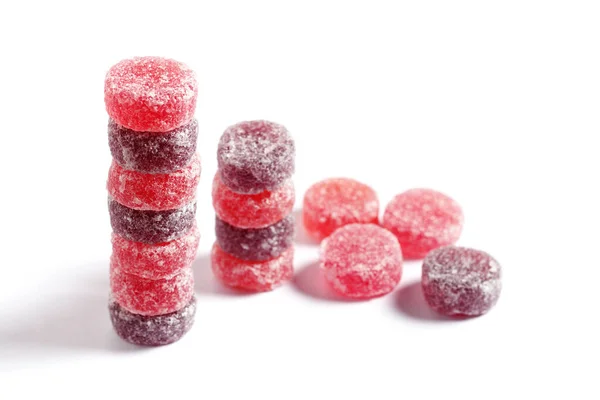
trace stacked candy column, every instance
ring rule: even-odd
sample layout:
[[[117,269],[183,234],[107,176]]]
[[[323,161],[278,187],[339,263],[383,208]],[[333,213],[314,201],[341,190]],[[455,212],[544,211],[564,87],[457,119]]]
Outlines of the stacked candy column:
[[[295,151],[294,142],[286,128],[281,125],[267,121],[246,121],[227,128],[219,142],[217,157],[219,170],[214,178],[212,191],[213,203],[216,213],[216,242],[213,247],[211,257],[213,272],[220,281],[227,286],[255,292],[272,290],[293,276],[293,257],[294,219],[291,214],[295,198],[294,186],[290,176],[294,173]]]
[[[155,57],[140,57],[119,62],[108,71],[105,83],[105,104],[110,118],[108,128],[110,149],[113,159],[108,178],[109,210],[112,229],[112,242],[113,252],[110,265],[110,287],[109,312],[115,331],[126,341],[140,345],[164,345],[177,341],[193,326],[196,304],[193,292],[194,284],[191,266],[199,243],[199,233],[195,221],[196,204],[195,195],[200,175],[200,160],[196,153],[198,126],[194,114],[198,89],[195,74],[185,65],[173,60]]]

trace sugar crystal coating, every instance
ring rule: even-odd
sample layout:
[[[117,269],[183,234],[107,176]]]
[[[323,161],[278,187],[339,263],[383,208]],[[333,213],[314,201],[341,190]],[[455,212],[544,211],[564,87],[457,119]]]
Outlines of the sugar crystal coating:
[[[109,197],[109,212],[112,229],[117,234],[128,240],[152,244],[166,242],[176,239],[186,234],[195,223],[196,202],[189,203],[180,208],[176,209],[159,211],[145,210],[137,210],[124,206],[113,199]]]
[[[190,300],[193,295],[194,285],[193,274],[191,268],[184,268],[177,274],[169,278],[152,280],[140,277],[123,271],[115,258],[111,258],[110,273],[110,283],[111,291],[116,301],[124,308],[132,313],[149,316],[167,314],[183,308]]]
[[[189,123],[171,131],[162,133],[134,131],[117,124],[114,120],[109,120],[108,131],[110,151],[115,161],[125,169],[148,173],[171,173],[183,168],[188,164],[195,153],[198,133],[198,122],[194,119]]]
[[[150,174],[125,169],[113,161],[109,171],[107,186],[110,196],[120,203],[130,208],[141,210],[153,210],[157,211],[175,209],[179,208],[189,203],[194,199],[201,172],[199,157],[195,154],[189,164],[183,168],[170,174]]]
[[[172,241],[154,244],[147,244],[128,240],[122,237],[117,234],[113,233],[112,238],[113,257],[118,265],[120,265],[122,271],[148,279],[162,279],[171,277],[180,272],[182,269],[190,267],[196,255],[197,250],[200,238],[200,234],[195,224],[184,236]]]
[[[274,190],[290,177],[294,171],[295,155],[295,143],[284,126],[269,121],[259,120],[242,122],[227,128],[220,139],[217,154],[218,164],[223,182],[235,192],[248,194]]]
[[[123,60],[111,67],[106,76],[104,89],[106,110],[111,118],[120,125],[136,131],[165,132],[175,129],[187,123],[192,119],[195,110],[198,91],[198,86],[194,72],[184,64],[174,60],[157,57],[134,57],[136,58]]]
[[[394,233],[400,242],[404,256],[408,259],[417,259],[422,258],[431,250],[444,246],[453,244],[459,239],[462,229],[464,219],[462,209],[456,201],[442,193],[429,189],[412,189],[394,197],[387,206],[383,218],[382,226]]]
[[[224,184],[218,172],[213,180],[212,195],[213,203],[217,216],[222,220],[234,226],[241,228],[262,228],[273,224],[279,221],[292,212],[295,196],[294,186],[292,180],[287,180],[280,187],[273,191],[265,191],[255,194],[242,194],[234,192]]]
[[[402,273],[402,254],[400,246],[396,238],[388,231],[374,224],[350,224],[338,229],[321,243],[321,266],[327,280],[335,291],[344,296],[354,298],[368,298],[386,294],[393,290],[400,280]]]
[[[217,242],[222,250],[242,260],[257,261],[263,261],[278,257],[280,255],[291,246],[294,238],[294,217],[289,215],[277,223],[263,228],[253,229],[245,229],[236,227],[216,217],[215,228]]]
[[[476,316],[484,314],[496,304],[501,291],[501,266],[495,259],[485,252],[468,248],[452,246],[448,246],[431,251],[424,259],[422,270],[422,288],[426,301],[433,309],[442,314],[450,316]]]
[[[262,292],[272,290],[293,277],[293,261],[294,247],[290,246],[286,251],[282,253],[279,257],[265,261],[249,261],[239,259],[225,252],[215,243],[212,249],[211,256],[211,263],[213,272],[218,279],[225,285],[231,287],[254,292]]]
[[[320,241],[342,226],[354,223],[378,223],[379,203],[377,195],[372,188],[355,180],[347,178],[331,178],[316,183],[309,188],[305,194],[303,204],[303,224],[307,233],[314,238]]]
[[[112,296],[109,300],[109,312],[112,324],[117,334],[123,339],[128,342],[136,345],[149,346],[157,346],[166,345],[177,341],[183,337],[191,328],[194,322],[196,310],[196,300],[194,296],[183,308],[168,314],[152,316],[146,316],[132,313],[124,309]]]

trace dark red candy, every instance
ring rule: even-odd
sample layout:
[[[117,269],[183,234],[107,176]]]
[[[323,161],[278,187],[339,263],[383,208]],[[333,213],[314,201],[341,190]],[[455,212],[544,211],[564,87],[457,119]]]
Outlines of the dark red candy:
[[[196,203],[194,202],[186,205],[178,209],[159,211],[145,210],[137,210],[126,207],[113,199],[109,197],[109,211],[112,229],[117,234],[129,240],[151,244],[166,242],[176,239],[185,235],[191,228],[195,222]]]
[[[183,337],[191,328],[194,322],[196,310],[196,300],[193,296],[188,304],[181,309],[168,314],[152,316],[147,316],[131,313],[118,304],[112,297],[109,300],[109,312],[112,324],[117,334],[126,341],[136,345],[149,346],[157,346],[166,345],[177,341]]]
[[[117,124],[114,120],[109,120],[108,130],[109,138],[109,145],[113,158],[125,169],[148,173],[171,173],[183,168],[189,163],[196,150],[196,145],[198,133],[198,124],[195,119],[189,123],[174,130],[162,133],[134,131]]]
[[[292,245],[294,234],[294,217],[290,215],[275,224],[263,228],[253,229],[245,229],[236,227],[216,217],[215,229],[217,241],[220,247],[226,252],[242,260],[259,261],[268,260],[279,256]]]

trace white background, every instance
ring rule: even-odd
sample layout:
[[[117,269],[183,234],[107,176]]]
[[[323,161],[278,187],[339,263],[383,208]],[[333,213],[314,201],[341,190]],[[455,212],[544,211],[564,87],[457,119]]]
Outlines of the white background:
[[[254,1],[176,2],[125,4],[121,2],[3,2],[0,6],[0,161],[2,182],[0,202],[0,399],[43,398],[54,395],[70,398],[274,399],[483,398],[598,398],[598,315],[599,169],[597,137],[600,131],[600,4],[596,1],[426,1],[404,2]],[[401,284],[393,294],[375,300],[349,303],[334,299],[315,271],[319,247],[307,243],[301,231],[297,242],[296,281],[268,294],[241,295],[223,288],[213,280],[206,255],[214,239],[210,184],[216,169],[216,144],[225,127],[242,120],[265,118],[287,125],[297,142],[297,210],[307,186],[325,177],[346,176],[368,183],[378,191],[383,207],[394,194],[413,187],[430,187],[448,193],[463,205],[467,221],[459,243],[489,251],[504,265],[504,289],[498,305],[483,318],[449,322],[428,311],[419,292],[420,262],[407,262]],[[110,162],[103,97],[103,77],[112,64],[135,55],[162,55],[182,60],[197,71],[201,88],[197,109],[204,172],[198,192],[198,218],[203,236],[195,268],[199,306],[194,329],[176,345],[142,350],[123,342],[112,332],[106,308],[110,233],[104,183]]]

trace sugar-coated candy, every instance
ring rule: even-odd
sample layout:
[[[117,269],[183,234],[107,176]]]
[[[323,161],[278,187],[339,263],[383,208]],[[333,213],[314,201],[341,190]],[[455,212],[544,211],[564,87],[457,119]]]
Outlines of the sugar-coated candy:
[[[169,174],[150,174],[125,169],[113,161],[109,171],[109,176],[107,186],[110,195],[118,202],[130,208],[142,210],[153,210],[157,211],[175,209],[179,208],[189,203],[194,199],[201,172],[200,160],[197,153],[186,167]]]
[[[456,201],[442,193],[429,189],[411,189],[394,197],[387,206],[383,218],[382,226],[394,233],[400,242],[404,256],[408,259],[417,259],[422,258],[431,250],[444,246],[453,244],[459,239],[464,221],[462,209]]]
[[[442,314],[450,316],[476,316],[484,314],[496,304],[501,291],[501,265],[486,252],[468,248],[452,246],[448,246],[431,251],[424,259],[422,270],[422,288],[426,301],[433,309]]]
[[[124,272],[115,258],[111,258],[110,273],[110,287],[115,300],[124,308],[133,313],[143,315],[160,315],[170,313],[183,308],[190,300],[193,295],[194,285],[193,273],[191,268],[183,268],[180,273],[165,279],[148,279]]]
[[[132,241],[153,244],[171,241],[183,236],[191,229],[195,222],[196,203],[195,201],[177,209],[159,211],[145,210],[136,210],[123,205],[109,197],[109,210],[111,225],[114,232],[124,238]]]
[[[218,166],[224,183],[235,192],[248,194],[274,190],[290,177],[294,171],[295,161],[295,143],[284,126],[269,121],[259,120],[242,122],[227,128],[220,139],[217,152]]]
[[[213,203],[217,216],[222,220],[234,226],[241,228],[262,228],[273,224],[279,221],[292,212],[295,196],[294,186],[292,181],[288,180],[279,187],[273,191],[265,191],[255,194],[242,194],[234,192],[223,183],[218,172],[214,179],[212,189],[212,197]]]
[[[293,274],[293,261],[294,247],[290,246],[286,251],[282,253],[279,257],[265,261],[249,261],[239,259],[223,251],[216,242],[212,248],[211,257],[211,261],[212,269],[215,275],[224,285],[235,288],[255,292],[262,292],[272,290],[291,278]]]
[[[115,161],[125,169],[148,173],[171,173],[183,168],[188,164],[195,153],[198,133],[198,124],[195,119],[187,124],[170,131],[162,133],[133,131],[118,124],[114,120],[109,120],[108,131],[110,151]]]
[[[190,330],[194,322],[196,310],[196,300],[194,296],[184,307],[179,310],[164,315],[148,316],[135,314],[125,309],[111,296],[109,300],[109,312],[112,324],[117,334],[123,339],[128,342],[136,345],[149,346],[158,346],[170,344],[179,340]]]
[[[289,215],[277,223],[263,228],[253,229],[245,229],[236,227],[216,217],[215,228],[217,242],[222,250],[230,254],[239,259],[253,261],[263,261],[278,257],[287,249],[291,246],[294,238],[294,217]]]
[[[403,260],[400,246],[393,234],[377,225],[373,224],[350,224],[338,229],[321,243],[321,267],[327,280],[335,291],[344,296],[354,298],[368,298],[386,294],[393,290],[400,280],[402,273],[402,264]]]
[[[111,67],[106,76],[104,89],[106,110],[111,118],[120,125],[136,131],[163,132],[170,131],[188,123],[193,117],[195,111],[198,89],[195,73],[184,64],[174,60],[157,57],[134,57],[136,58],[123,60]]]
[[[162,279],[171,277],[180,272],[182,269],[190,267],[196,255],[200,237],[200,233],[195,225],[185,235],[173,241],[154,244],[149,244],[128,240],[113,232],[112,239],[113,257],[118,265],[120,265],[122,271],[148,279]]]
[[[354,223],[378,223],[379,203],[377,195],[371,187],[352,179],[346,178],[331,178],[316,183],[309,188],[304,196],[302,213],[305,230],[312,237],[320,241],[342,226]]]

